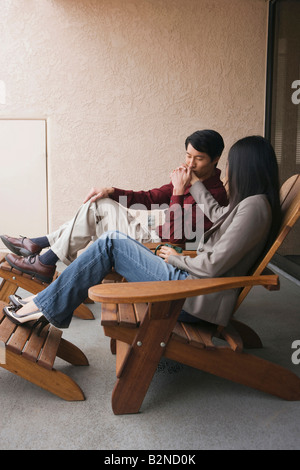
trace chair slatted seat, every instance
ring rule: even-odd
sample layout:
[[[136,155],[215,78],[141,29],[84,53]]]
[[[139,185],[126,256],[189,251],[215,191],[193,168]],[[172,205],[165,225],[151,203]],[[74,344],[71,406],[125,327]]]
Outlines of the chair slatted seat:
[[[236,351],[240,351],[244,348],[242,338],[232,325],[218,332],[217,326],[199,322],[195,325],[182,322],[176,322],[171,335],[172,340],[187,343],[199,349],[205,348],[213,350],[217,347],[213,342],[213,338],[222,339],[227,342],[227,346]],[[115,304],[103,303],[101,310],[101,324],[105,331],[107,327],[128,328],[133,329],[139,327],[144,318],[147,313],[148,307],[148,303],[130,304]],[[122,319],[122,314],[124,306],[129,307],[130,317],[127,314],[126,322]],[[133,330],[132,336],[136,333]],[[221,346],[226,347],[225,344]]]

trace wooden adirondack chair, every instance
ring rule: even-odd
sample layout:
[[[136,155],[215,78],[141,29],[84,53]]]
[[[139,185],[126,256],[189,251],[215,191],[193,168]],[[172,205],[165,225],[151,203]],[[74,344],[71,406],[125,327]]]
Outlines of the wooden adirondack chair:
[[[112,396],[112,407],[115,414],[134,413],[138,412],[162,356],[187,365],[277,396],[287,400],[300,400],[300,378],[295,374],[280,366],[245,352],[244,348],[262,347],[261,340],[251,328],[233,318],[227,328],[206,324],[193,326],[189,324],[176,322],[186,297],[205,294],[224,289],[242,287],[235,309],[235,312],[253,285],[263,285],[270,289],[278,289],[278,275],[263,275],[264,270],[300,215],[300,175],[294,175],[281,187],[281,205],[283,213],[283,223],[277,238],[268,252],[258,264],[251,275],[243,277],[140,283],[106,283],[90,288],[89,295],[92,300],[102,303],[102,324],[105,335],[111,338],[112,352],[116,353],[116,371],[117,379]],[[226,340],[226,345],[217,345],[213,340],[214,336]]]

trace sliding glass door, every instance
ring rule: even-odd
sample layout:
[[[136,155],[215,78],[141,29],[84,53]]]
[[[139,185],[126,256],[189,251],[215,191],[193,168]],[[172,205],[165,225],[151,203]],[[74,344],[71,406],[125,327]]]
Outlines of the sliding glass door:
[[[265,135],[272,143],[275,149],[279,165],[281,183],[291,176],[300,172],[300,0],[270,0],[269,23],[268,51],[267,84],[266,119]],[[287,259],[296,262],[300,262],[300,225],[299,220],[296,227],[288,237],[281,250],[281,254]]]

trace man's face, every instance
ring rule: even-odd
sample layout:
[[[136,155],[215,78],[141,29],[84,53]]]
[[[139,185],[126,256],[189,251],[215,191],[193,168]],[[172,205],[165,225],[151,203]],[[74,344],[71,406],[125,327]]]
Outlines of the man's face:
[[[189,142],[186,152],[186,163],[188,167],[190,167],[197,177],[202,181],[214,175],[215,171],[215,165],[218,161],[220,157],[218,157],[212,161],[209,156],[205,153],[197,151]]]

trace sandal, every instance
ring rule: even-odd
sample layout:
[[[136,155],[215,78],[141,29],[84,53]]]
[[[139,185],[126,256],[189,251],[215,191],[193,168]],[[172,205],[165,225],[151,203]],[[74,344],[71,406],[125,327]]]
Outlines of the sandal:
[[[7,306],[3,308],[3,313],[14,323],[18,325],[22,325],[28,322],[32,321],[36,321],[40,320],[43,315],[40,311],[32,313],[21,315],[19,315],[16,313],[22,306],[17,307],[10,305]]]
[[[21,297],[15,294],[16,295],[10,295],[9,298],[11,304],[15,307],[21,308],[22,307],[25,305],[26,305],[27,302],[23,301]]]

